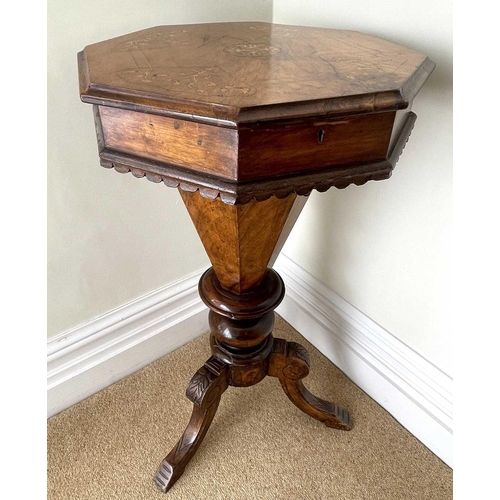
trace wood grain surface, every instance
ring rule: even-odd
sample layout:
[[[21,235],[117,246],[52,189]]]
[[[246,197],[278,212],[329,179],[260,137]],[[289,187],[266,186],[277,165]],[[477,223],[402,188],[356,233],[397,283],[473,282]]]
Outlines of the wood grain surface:
[[[103,106],[99,106],[99,113],[101,121],[105,147],[115,150],[147,158],[194,169],[201,173],[210,173],[231,179],[237,179],[237,173],[238,135],[236,130],[183,120]]]
[[[366,162],[374,162],[385,159],[389,145],[395,112],[374,113],[327,120],[317,120],[298,123],[275,124],[267,122],[237,130],[184,120],[104,106],[99,106],[98,116],[100,120],[104,148],[195,170],[202,174],[206,173],[232,180],[245,181],[299,173],[319,171],[329,167]]]
[[[312,190],[325,191],[333,186],[342,189],[352,184],[361,185],[371,180],[381,180],[389,178],[408,140],[417,116],[412,111],[402,116],[398,126],[398,130],[391,141],[387,158],[379,161],[348,165],[344,165],[326,169],[301,172],[290,175],[269,177],[252,181],[240,182],[229,181],[219,177],[215,177],[155,160],[151,160],[112,150],[103,147],[99,153],[101,165],[107,168],[113,168],[121,173],[131,172],[135,177],[146,177],[153,182],[162,183],[170,187],[179,187],[181,191],[192,192],[198,191],[203,198],[210,199],[220,198],[224,203],[240,205],[253,201],[263,201],[273,196],[283,198],[293,193],[303,196],[308,195]]]
[[[198,192],[192,193],[179,190],[207,253],[221,285],[234,293],[242,293],[259,284],[263,277],[296,198],[294,193],[283,199],[272,197],[262,202],[252,201],[244,205],[227,205],[219,199],[212,200],[202,197]]]
[[[244,181],[300,173],[319,171],[336,166],[374,162],[385,159],[387,155],[395,113],[388,112],[349,116],[335,119],[320,119],[298,123],[288,123],[275,125],[264,122],[251,128],[247,127],[239,130],[238,151],[238,180]]]
[[[330,113],[335,114],[361,113],[404,108],[413,98],[434,67],[425,54],[360,32],[253,22],[165,26],[151,28],[87,46],[79,55],[80,77],[80,93],[84,101],[123,107],[126,103],[134,109],[154,110],[158,113],[178,113],[193,115],[194,119],[211,119],[227,125],[259,120]]]

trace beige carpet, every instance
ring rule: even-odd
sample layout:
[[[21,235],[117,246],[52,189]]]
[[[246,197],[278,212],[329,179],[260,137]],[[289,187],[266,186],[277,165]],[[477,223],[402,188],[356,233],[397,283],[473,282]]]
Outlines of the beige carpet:
[[[300,342],[309,350],[311,357],[311,372],[304,382],[315,395],[332,400],[349,409],[354,417],[354,430],[347,432],[331,429],[302,413],[285,396],[277,379],[268,377],[258,385],[248,388],[229,388],[223,396],[218,412],[204,441],[183,475],[165,496],[158,490],[152,479],[159,463],[179,438],[190,416],[192,406],[183,393],[191,377],[208,356],[208,335],[203,336],[132,375],[56,416],[48,420],[48,500],[94,499],[98,500],[187,499],[297,499],[444,500],[452,498],[452,471],[306,341],[281,318],[277,318],[275,336]]]

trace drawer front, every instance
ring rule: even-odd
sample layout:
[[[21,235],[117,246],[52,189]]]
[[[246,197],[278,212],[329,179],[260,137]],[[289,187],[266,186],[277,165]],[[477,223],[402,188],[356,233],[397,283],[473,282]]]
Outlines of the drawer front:
[[[387,156],[391,134],[395,116],[393,112],[348,116],[329,121],[325,120],[318,120],[300,124],[260,126],[241,130],[239,136],[238,163],[238,180],[245,180],[321,170],[331,167],[373,162],[385,159]]]
[[[237,149],[238,139],[236,130],[184,120],[121,109],[103,106],[99,106],[99,113],[102,130],[104,146],[109,149],[134,155],[143,158],[164,162],[231,179],[236,179],[237,167]]]

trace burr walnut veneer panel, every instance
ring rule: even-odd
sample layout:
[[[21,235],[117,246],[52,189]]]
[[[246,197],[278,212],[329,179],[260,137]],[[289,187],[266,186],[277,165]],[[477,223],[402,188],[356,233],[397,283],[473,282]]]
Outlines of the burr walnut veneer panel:
[[[283,199],[272,197],[262,202],[252,201],[244,205],[230,205],[223,203],[220,199],[212,200],[204,198],[197,192],[191,193],[179,190],[222,287],[236,293],[242,293],[258,285],[264,276],[269,263],[296,198],[294,193]]]

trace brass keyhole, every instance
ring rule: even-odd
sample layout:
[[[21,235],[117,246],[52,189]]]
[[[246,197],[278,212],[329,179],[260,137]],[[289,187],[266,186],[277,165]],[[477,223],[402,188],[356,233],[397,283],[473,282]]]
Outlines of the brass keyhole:
[[[325,134],[325,130],[324,129],[320,129],[322,130],[319,130],[317,136],[318,134],[318,139],[319,143],[322,143],[324,139]]]

